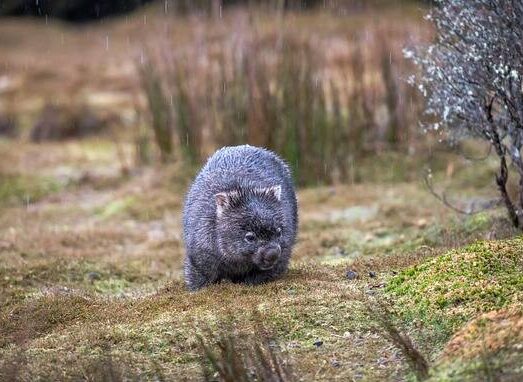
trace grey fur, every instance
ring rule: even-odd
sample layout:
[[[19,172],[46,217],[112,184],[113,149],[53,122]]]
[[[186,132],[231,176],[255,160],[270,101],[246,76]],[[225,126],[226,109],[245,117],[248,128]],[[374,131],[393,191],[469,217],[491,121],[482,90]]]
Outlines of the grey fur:
[[[186,197],[183,222],[186,253],[184,270],[186,286],[193,291],[224,279],[251,284],[263,283],[274,279],[286,272],[297,232],[297,203],[292,179],[288,166],[275,154],[268,150],[247,145],[222,148],[212,155],[195,179]]]

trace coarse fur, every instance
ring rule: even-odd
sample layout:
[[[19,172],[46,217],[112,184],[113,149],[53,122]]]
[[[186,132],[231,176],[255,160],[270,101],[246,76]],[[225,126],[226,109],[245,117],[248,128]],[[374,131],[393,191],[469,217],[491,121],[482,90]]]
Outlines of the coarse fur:
[[[298,220],[296,199],[293,182],[289,168],[277,155],[266,149],[246,145],[222,148],[212,155],[195,179],[186,197],[183,222],[186,253],[184,270],[187,288],[193,291],[225,279],[250,284],[260,284],[275,279],[287,270],[292,248],[296,237]]]

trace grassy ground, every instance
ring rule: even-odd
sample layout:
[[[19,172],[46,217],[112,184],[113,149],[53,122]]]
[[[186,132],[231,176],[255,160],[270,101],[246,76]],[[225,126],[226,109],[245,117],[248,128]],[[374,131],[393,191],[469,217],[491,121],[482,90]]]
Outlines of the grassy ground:
[[[395,324],[404,329],[434,366],[434,380],[448,378],[449,373],[476,373],[480,351],[460,352],[478,339],[473,327],[483,320],[495,354],[508,353],[510,362],[500,366],[493,354],[491,370],[518,372],[516,365],[521,356],[521,338],[507,335],[506,317],[521,326],[522,240],[485,242],[445,252],[478,239],[501,239],[515,234],[503,217],[502,211],[462,218],[442,206],[417,183],[379,183],[300,190],[300,232],[289,274],[277,282],[255,288],[224,283],[193,294],[186,292],[182,280],[181,204],[188,174],[176,165],[138,170],[131,175],[121,176],[116,147],[104,140],[89,140],[79,143],[31,145],[17,143],[16,150],[2,150],[2,174],[17,192],[2,192],[0,222],[0,360],[5,378],[39,379],[96,379],[110,355],[109,375],[117,369],[121,375],[131,376],[197,379],[201,377],[200,356],[196,333],[203,328],[215,329],[228,322],[239,333],[252,333],[261,322],[278,344],[301,380],[402,380],[412,375],[402,354],[389,340],[365,305],[369,295],[392,303]],[[352,281],[345,276],[348,270],[358,273]],[[464,367],[457,357],[472,360]]]

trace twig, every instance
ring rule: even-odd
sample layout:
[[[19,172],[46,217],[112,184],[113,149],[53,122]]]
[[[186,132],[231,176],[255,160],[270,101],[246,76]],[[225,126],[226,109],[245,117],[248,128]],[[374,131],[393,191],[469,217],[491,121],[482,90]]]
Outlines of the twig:
[[[502,200],[500,198],[492,199],[484,203],[482,207],[475,209],[465,210],[455,206],[447,199],[447,196],[444,192],[440,194],[436,192],[433,186],[432,181],[432,177],[430,171],[424,176],[424,181],[427,188],[430,193],[447,207],[458,213],[466,215],[474,215],[497,207],[501,204]]]

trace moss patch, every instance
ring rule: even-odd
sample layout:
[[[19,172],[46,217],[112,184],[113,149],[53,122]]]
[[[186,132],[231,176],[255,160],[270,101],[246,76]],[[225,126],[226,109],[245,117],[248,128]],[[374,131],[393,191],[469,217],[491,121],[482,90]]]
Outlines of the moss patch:
[[[395,300],[399,315],[412,327],[417,327],[422,334],[424,342],[436,344],[439,349],[449,337],[468,320],[478,314],[501,308],[511,304],[523,303],[523,238],[511,240],[486,242],[479,242],[458,250],[454,250],[416,266],[408,268],[390,280],[386,291]]]

